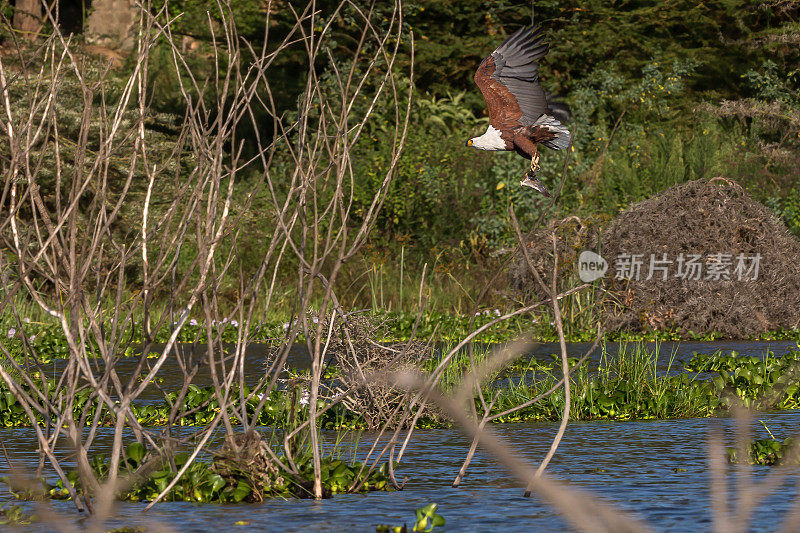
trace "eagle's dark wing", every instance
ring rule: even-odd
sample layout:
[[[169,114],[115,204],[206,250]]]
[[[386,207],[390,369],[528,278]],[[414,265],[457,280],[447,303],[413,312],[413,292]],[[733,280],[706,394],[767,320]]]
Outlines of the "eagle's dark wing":
[[[545,56],[549,48],[539,27],[526,27],[515,32],[482,61],[475,75],[475,82],[479,87],[487,103],[491,125],[501,130],[522,125],[532,125],[548,109],[544,91],[538,81],[538,60]]]

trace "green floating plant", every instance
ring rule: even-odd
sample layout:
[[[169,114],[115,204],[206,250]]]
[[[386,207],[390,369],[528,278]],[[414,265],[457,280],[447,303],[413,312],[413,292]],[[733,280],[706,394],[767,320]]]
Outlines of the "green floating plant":
[[[314,467],[311,453],[304,453],[294,458],[299,471],[294,475],[286,475],[266,459],[263,449],[267,444],[259,441],[248,450],[236,454],[225,448],[216,452],[213,462],[195,461],[164,497],[164,501],[180,501],[202,503],[224,503],[259,502],[269,497],[292,497],[305,498],[313,496]],[[323,495],[327,497],[348,492],[352,486],[358,485],[358,492],[392,491],[387,462],[372,471],[359,461],[347,462],[329,456],[322,458],[321,471]],[[124,501],[152,501],[165,490],[188,460],[188,454],[181,452],[172,457],[172,464],[168,461],[157,462],[154,470],[150,471],[117,497]],[[66,485],[60,478],[52,484],[41,478],[38,486],[19,487],[7,476],[2,476],[0,482],[7,485],[11,495],[20,500],[62,500],[71,498]],[[141,467],[147,458],[147,451],[141,443],[133,442],[126,447],[123,468],[132,473]],[[100,481],[107,479],[109,472],[108,460],[103,456],[96,456],[89,462],[93,471]],[[79,494],[84,493],[78,470],[67,472],[67,479]]]
[[[439,504],[431,503],[415,511],[416,519],[412,532],[431,532],[436,528],[445,526],[445,518],[436,513]],[[392,526],[383,524],[376,526],[376,533],[407,533],[407,525],[399,526]]]
[[[763,421],[759,421],[764,428],[769,434],[769,438],[758,439],[751,442],[746,451],[746,457],[742,457],[738,448],[732,447],[727,447],[727,454],[729,462],[734,463],[742,463],[755,465],[770,466],[780,464],[791,464],[795,465],[800,464],[800,454],[792,438],[788,438],[782,441],[777,439]]]
[[[0,525],[15,526],[28,525],[38,520],[35,515],[27,515],[19,505],[9,504],[11,505],[2,504],[0,507]]]
[[[430,532],[436,527],[445,525],[445,519],[436,513],[439,504],[431,503],[424,507],[415,511],[417,520],[413,530],[415,532],[419,531]]]
[[[727,454],[728,458],[731,463],[743,463],[756,465],[769,466],[785,463],[797,464],[798,460],[797,454],[789,455],[789,450],[792,446],[792,439],[788,438],[783,441],[777,440],[773,438],[765,438],[752,441],[747,452],[747,457],[742,458],[736,447],[731,447],[727,448]]]

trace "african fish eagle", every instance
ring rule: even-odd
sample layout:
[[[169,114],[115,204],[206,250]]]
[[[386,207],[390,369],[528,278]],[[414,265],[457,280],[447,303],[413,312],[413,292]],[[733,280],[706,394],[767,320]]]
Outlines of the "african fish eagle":
[[[544,91],[538,80],[538,61],[547,54],[549,46],[544,41],[542,30],[538,27],[522,27],[509,37],[480,63],[474,78],[487,104],[490,123],[485,134],[468,140],[467,145],[481,150],[498,151],[514,151],[532,162],[529,170],[520,185],[531,187],[549,197],[549,193],[537,176],[539,168],[538,143],[556,150],[566,149],[570,143],[570,133],[550,112]]]

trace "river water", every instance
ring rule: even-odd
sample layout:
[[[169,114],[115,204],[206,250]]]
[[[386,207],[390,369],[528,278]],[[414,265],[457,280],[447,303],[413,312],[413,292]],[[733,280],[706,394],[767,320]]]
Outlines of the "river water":
[[[523,497],[524,486],[493,459],[479,451],[459,489],[450,487],[467,451],[470,442],[454,429],[416,430],[397,475],[409,479],[402,492],[341,495],[324,501],[271,499],[259,504],[218,505],[179,503],[164,503],[142,516],[144,504],[120,503],[113,526],[146,526],[153,521],[181,531],[207,531],[214,529],[269,531],[374,531],[377,524],[414,525],[414,510],[435,501],[439,506],[438,513],[447,519],[447,531],[555,531],[569,529],[568,524],[540,499]],[[707,419],[570,423],[560,447],[548,470],[547,474],[593,494],[647,522],[656,531],[702,531],[711,529],[711,498],[709,486],[707,438],[711,431],[720,430],[732,444],[734,420],[725,418]],[[491,428],[532,464],[543,458],[556,431],[557,423],[496,425]],[[751,531],[774,531],[797,498],[796,475],[779,487],[754,511]],[[0,439],[16,466],[35,467],[34,439],[32,429],[0,429]],[[778,439],[800,434],[800,411],[762,414],[752,424],[754,438],[767,436],[760,419]],[[64,523],[80,528],[82,521],[69,502],[53,502],[54,511],[63,513]],[[735,349],[746,355],[763,355],[765,346],[725,345],[719,349]],[[768,467],[752,467],[756,482],[770,471]],[[708,342],[688,350],[713,351]],[[9,471],[5,458],[0,457],[0,473]],[[47,531],[53,528],[35,525],[28,530]],[[362,437],[362,449],[371,439],[366,433]],[[1,493],[0,502],[9,501],[8,492]],[[233,526],[236,521],[247,521],[249,526]],[[34,504],[22,503],[27,510],[34,511]],[[771,343],[773,350],[781,354],[776,343]]]
[[[651,342],[643,343],[647,351],[658,351],[658,372],[680,373],[684,370],[680,361],[688,361],[694,352],[709,354],[718,351],[728,352],[737,351],[740,355],[762,357],[770,351],[776,355],[783,355],[789,351],[799,349],[796,341],[749,341],[671,342]],[[248,371],[248,385],[254,385],[263,375],[272,352],[268,345],[261,344],[253,344],[246,347],[244,364]],[[172,390],[179,389],[183,382],[183,375],[175,359],[168,358],[158,375],[163,390]],[[298,343],[291,350],[287,358],[286,366],[298,370],[310,370],[310,360],[306,346]],[[560,353],[559,343],[536,343],[523,358],[540,358],[550,360],[550,356]],[[133,372],[138,364],[138,358],[121,358],[114,367],[120,375],[125,376]],[[580,358],[588,351],[592,343],[567,343],[567,352],[569,357]],[[209,365],[205,364],[198,372],[193,382],[199,386],[210,386],[212,382]],[[149,388],[139,399],[142,403],[163,401],[163,395],[154,388]],[[45,366],[45,371],[51,371],[54,376],[64,368],[65,360],[55,360]],[[609,357],[613,358],[621,347],[619,342],[606,343],[605,349]],[[602,351],[600,346],[591,355],[589,363],[590,368],[595,367],[601,356]],[[177,349],[185,353],[191,352],[191,345],[178,345]],[[196,349],[198,354],[205,353],[206,348],[199,345]],[[635,343],[627,342],[627,351],[632,351]],[[159,353],[164,345],[156,345],[152,350]],[[232,345],[226,346],[231,352],[236,348]],[[98,367],[97,374],[102,373],[102,368]],[[675,361],[670,365],[673,354]]]

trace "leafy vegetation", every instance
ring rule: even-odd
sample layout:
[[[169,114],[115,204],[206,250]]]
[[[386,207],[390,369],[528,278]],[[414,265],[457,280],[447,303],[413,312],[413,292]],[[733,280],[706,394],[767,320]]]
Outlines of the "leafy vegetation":
[[[772,408],[785,409],[800,409],[800,397],[798,393],[798,373],[800,373],[800,352],[794,351],[777,358],[772,352],[768,352],[764,358],[751,357],[740,357],[734,350],[729,355],[719,352],[708,355],[697,354],[686,364],[687,369],[702,372],[715,372],[719,373],[712,380],[716,388],[731,394],[722,401],[731,404],[736,397],[746,408],[768,409]]]
[[[21,526],[30,524],[37,521],[37,517],[34,515],[27,515],[20,506],[8,503],[4,503],[0,505],[0,525],[11,526]]]
[[[711,383],[686,374],[670,375],[675,355],[669,359],[666,373],[658,371],[659,349],[649,350],[640,342],[633,345],[622,344],[615,355],[609,355],[604,346],[597,371],[589,371],[585,365],[571,376],[572,398],[570,412],[571,419],[580,420],[606,419],[623,420],[637,419],[706,417],[715,414],[719,405],[716,393]],[[494,411],[500,414],[537,396],[553,387],[561,376],[553,372],[559,365],[538,375],[533,372],[507,387],[495,386],[498,397]],[[559,389],[539,402],[507,415],[498,416],[497,422],[514,422],[540,420],[560,420],[565,405],[563,391]]]
[[[538,318],[523,314],[492,324],[501,314],[500,309],[483,309],[471,316],[437,312],[424,312],[417,322],[418,312],[378,312],[370,316],[379,325],[376,341],[395,342],[408,340],[414,331],[417,339],[432,339],[442,342],[459,341],[475,329],[486,327],[472,340],[477,343],[490,344],[505,342],[522,335],[544,342],[558,342],[557,334],[550,324],[544,324]],[[6,349],[20,361],[24,360],[24,350],[26,345],[35,352],[41,364],[69,357],[69,347],[60,325],[43,316],[38,316],[34,320],[24,319],[20,325],[13,317],[0,318],[0,341]],[[716,333],[696,334],[684,334],[669,330],[653,330],[644,332],[611,331],[604,334],[603,339],[609,342],[620,341],[678,341],[682,340],[713,341],[723,337]],[[275,319],[266,321],[250,332],[250,342],[270,344],[282,338],[292,323],[289,319]],[[145,340],[143,328],[138,321],[126,326],[124,356],[139,356],[139,348]],[[178,342],[206,344],[208,338],[208,329],[192,318],[179,332]],[[213,335],[224,343],[235,343],[240,333],[239,324],[234,320],[212,324]],[[748,340],[800,340],[800,333],[796,330],[777,330],[764,332]],[[597,331],[589,328],[572,327],[565,338],[570,342],[594,341]],[[165,342],[173,332],[169,325],[151,333],[155,342]],[[704,359],[698,357],[695,363],[699,366],[690,370],[704,371],[701,364]],[[720,364],[724,356],[716,355],[713,360]],[[319,320],[314,313],[309,312],[310,320]],[[99,357],[97,350],[90,350]],[[301,334],[297,340],[305,340]]]
[[[769,438],[756,439],[749,443],[743,453],[739,447],[728,447],[726,451],[730,463],[746,463],[756,465],[769,466],[783,464],[798,464],[800,457],[795,439],[790,437],[781,441],[776,438],[764,423],[760,421],[762,425],[769,435]]]
[[[570,416],[574,420],[608,419],[613,420],[687,418],[724,415],[735,402],[752,408],[781,410],[800,408],[800,397],[794,373],[800,368],[800,352],[791,352],[781,358],[768,353],[764,359],[717,353],[708,355],[697,354],[681,368],[672,355],[659,366],[659,360],[662,355],[658,346],[649,351],[643,343],[628,344],[623,342],[616,354],[609,354],[604,345],[596,370],[583,364],[571,377],[572,394]],[[492,421],[501,423],[549,420],[560,420],[564,407],[563,390],[559,389],[539,402],[514,410],[552,388],[561,379],[560,362],[555,356],[550,360],[518,360],[509,368],[487,378],[486,397],[495,398],[489,417]],[[453,360],[442,381],[445,386],[459,382],[461,369],[468,369],[468,358],[463,356]],[[476,358],[481,361],[485,353]],[[572,358],[570,365],[578,363]]]
[[[401,95],[416,91],[410,111],[410,134],[383,210],[364,250],[347,265],[345,274],[352,282],[341,300],[351,307],[404,313],[414,308],[423,265],[428,264],[429,310],[454,316],[469,312],[479,291],[499,268],[515,238],[507,213],[513,204],[523,230],[531,227],[542,211],[543,201],[517,185],[525,166],[515,154],[488,154],[464,148],[464,141],[486,125],[485,106],[472,78],[476,65],[502,38],[533,18],[545,27],[552,48],[540,71],[545,88],[573,110],[570,128],[576,132],[566,184],[553,218],[575,215],[597,219],[601,225],[629,205],[686,180],[721,175],[736,179],[756,198],[768,204],[796,234],[800,234],[800,190],[792,177],[800,164],[800,79],[798,47],[791,42],[798,30],[797,3],[749,0],[609,2],[540,0],[531,5],[490,4],[477,0],[443,4],[432,0],[422,0],[404,5],[405,41],[396,65],[398,72],[408,73],[411,31],[415,38],[415,79],[398,85]],[[149,89],[154,112],[145,125],[158,157],[169,152],[176,140],[176,117],[181,116],[178,80],[167,45],[155,46],[149,64],[157,78]],[[223,18],[215,2],[204,0],[163,0],[152,5],[155,11],[165,3],[177,17],[172,30],[188,38],[187,67],[199,81],[211,76],[212,31],[206,21]],[[353,155],[359,178],[352,183],[355,214],[366,212],[371,191],[389,162],[390,125],[403,116],[383,115],[386,101],[376,102],[378,116]],[[317,2],[319,26],[331,22],[333,30],[322,44],[332,53],[317,65],[325,91],[336,87],[332,67],[345,68],[361,27],[355,4],[335,12],[336,1]],[[272,95],[291,121],[306,73],[295,59],[303,53],[299,47],[279,56],[270,71],[280,89]],[[243,214],[237,256],[246,277],[259,267],[259,246],[273,226],[243,212],[247,201],[243,193],[234,196],[231,211]],[[264,6],[253,0],[236,0],[229,6],[239,34],[259,47],[266,34]],[[55,105],[63,122],[59,135],[76,141],[82,97],[78,86],[65,85]],[[269,42],[277,42],[289,33],[295,21],[290,9],[272,9],[269,25]],[[112,106],[121,93],[121,83],[134,64],[130,62],[104,82],[104,100]],[[542,152],[545,181],[555,180],[564,162],[564,153]],[[515,304],[501,283],[481,305],[505,310]],[[291,286],[278,286],[281,321],[290,316]],[[118,231],[124,233],[138,209],[134,202],[124,206]],[[279,152],[272,166],[276,175],[291,171],[291,161]],[[236,299],[236,282],[219,287],[221,299]],[[158,216],[159,196],[175,193],[168,187],[155,188],[153,204]],[[87,57],[86,71],[100,75],[102,64]],[[132,263],[128,280],[134,291],[139,268]],[[188,245],[178,261],[188,263],[196,252]],[[110,180],[126,162],[122,159],[112,164]],[[26,94],[13,94],[24,112]],[[134,180],[133,187],[143,195],[143,180]],[[382,13],[392,7],[380,3],[371,7]],[[374,88],[366,87],[364,107]],[[61,156],[68,166],[69,153]]]
[[[131,409],[138,422],[145,426],[175,425],[180,426],[203,426],[214,420],[219,411],[219,402],[212,387],[201,387],[191,384],[181,398],[177,392],[168,392],[162,401],[131,405]],[[275,390],[266,398],[245,387],[244,391],[246,413],[250,419],[258,412],[257,425],[285,428],[307,419],[308,405],[297,399],[297,390]],[[0,427],[17,427],[30,425],[30,419],[19,402],[5,384],[0,384]],[[88,387],[82,387],[74,396],[73,410],[77,418],[85,420],[87,424],[91,422],[100,403]],[[325,428],[346,428],[359,426],[353,415],[337,404],[320,417],[321,426]],[[113,418],[106,412],[101,412],[98,418],[100,425],[113,425]],[[55,381],[44,378],[49,394],[55,394]],[[238,389],[231,400],[236,408],[240,405]],[[43,378],[36,372],[32,377],[35,381]],[[263,399],[264,405],[257,412],[257,407]],[[235,417],[232,422],[239,423]]]
[[[800,352],[793,351],[779,357],[769,352],[762,358],[728,353],[696,354],[682,366],[672,353],[665,359],[658,345],[649,350],[643,342],[623,342],[614,354],[604,345],[597,366],[584,363],[570,376],[572,395],[570,417],[576,420],[619,420],[705,417],[723,415],[735,404],[762,410],[800,409],[800,389],[797,384],[797,374],[800,370]],[[563,391],[559,390],[535,403],[516,409],[551,388],[561,379],[559,358],[554,355],[545,359],[520,358],[485,379],[484,394],[495,400],[489,416],[492,422],[505,423],[561,419],[564,407]],[[212,388],[190,385],[184,396],[169,391],[162,401],[134,404],[132,409],[139,423],[148,426],[202,426],[214,419],[220,409]],[[287,375],[295,388],[275,390],[266,398],[246,386],[243,392],[246,399],[245,411],[250,419],[258,412],[257,424],[276,429],[296,427],[308,418],[308,402],[303,400],[303,384],[309,380],[305,372],[290,371]],[[365,429],[368,423],[361,416],[338,403],[328,407],[326,397],[318,399],[319,418],[320,427],[328,429]],[[29,418],[10,391],[0,384],[0,427],[29,426]],[[456,352],[445,366],[440,383],[444,390],[453,390],[472,367],[467,351]],[[95,414],[97,401],[85,387],[76,393],[74,407],[76,414],[83,414],[88,423]],[[419,416],[418,427],[447,427],[450,422],[433,412],[426,411]],[[323,377],[330,391],[341,385],[338,367],[330,366]],[[446,348],[423,360],[421,369],[427,373],[440,365]],[[472,355],[478,365],[492,353],[487,347],[478,347]],[[233,407],[240,406],[238,389],[234,395]],[[100,424],[111,423],[101,413]],[[48,381],[48,390],[54,391],[55,384]],[[568,364],[575,365],[578,361],[571,357]],[[476,398],[476,407],[480,408],[481,402]],[[258,403],[265,404],[257,411]]]
[[[431,503],[415,511],[416,521],[412,530],[414,532],[428,532],[432,531],[438,527],[444,527],[446,522],[445,518],[437,514],[438,504]],[[390,526],[385,524],[376,526],[376,532],[381,533],[404,533],[408,530],[406,525],[400,526]]]
[[[791,456],[787,455],[788,451],[795,448],[791,437],[781,441],[772,438],[766,438],[753,441],[750,445],[749,453],[745,459],[742,459],[736,448],[730,446],[727,450],[728,458],[731,463],[736,463],[745,462],[750,464],[768,466],[780,464],[784,462],[788,459],[792,462],[796,462],[797,458],[796,454]]]
[[[280,472],[274,467],[262,468],[255,472],[252,463],[231,461],[223,453],[210,462],[194,461],[175,485],[164,497],[164,501],[181,501],[203,503],[232,503],[261,501],[266,497],[312,497],[310,488],[313,483],[313,469],[310,452],[294,458],[300,475],[292,476]],[[134,475],[134,484],[118,496],[123,501],[152,501],[166,489],[189,459],[186,453],[178,453],[168,461],[159,461],[156,467],[146,469],[147,474],[142,478],[137,479],[135,473],[138,467],[143,466],[147,459],[146,449],[139,442],[133,442],[126,447],[125,464],[129,474]],[[359,492],[390,490],[387,463],[374,471],[357,461],[346,462],[333,456],[326,456],[322,468],[323,492],[328,496],[345,492],[359,480]],[[33,489],[15,487],[11,479],[3,477],[0,481],[6,484],[14,497],[24,500],[55,499],[70,499],[69,492],[60,479],[52,484],[44,479],[40,480],[40,486]],[[108,474],[108,459],[98,455],[90,461],[91,467],[102,481]],[[79,493],[84,490],[78,470],[68,472],[68,479]]]

